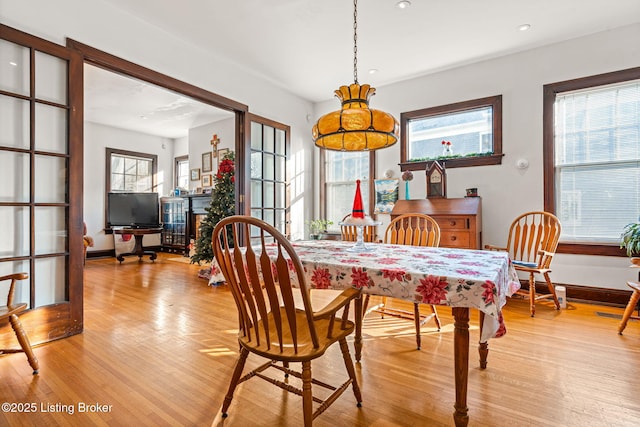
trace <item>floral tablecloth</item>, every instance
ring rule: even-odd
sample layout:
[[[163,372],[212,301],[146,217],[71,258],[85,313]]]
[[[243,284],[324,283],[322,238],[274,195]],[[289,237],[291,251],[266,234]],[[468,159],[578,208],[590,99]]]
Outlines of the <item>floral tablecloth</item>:
[[[367,252],[350,252],[353,242],[318,240],[293,242],[294,247],[304,267],[307,281],[315,289],[344,289],[350,287],[360,288],[364,293],[392,297],[414,302],[478,309],[486,314],[481,341],[504,335],[506,331],[501,312],[507,298],[520,288],[517,274],[506,252],[486,251],[384,244],[367,244],[374,250]],[[214,259],[210,283],[225,281]]]

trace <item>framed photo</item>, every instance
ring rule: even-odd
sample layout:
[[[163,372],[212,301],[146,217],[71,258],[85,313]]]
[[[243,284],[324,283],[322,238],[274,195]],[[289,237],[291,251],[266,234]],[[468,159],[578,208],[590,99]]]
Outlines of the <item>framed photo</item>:
[[[225,155],[230,152],[229,148],[222,148],[224,149],[219,149],[217,155],[218,153],[218,165],[223,159],[224,155]]]
[[[399,187],[399,179],[374,179],[376,197],[375,208],[375,213],[383,213],[390,214],[398,199]]]
[[[195,192],[195,194],[203,194],[203,188],[201,187],[196,187]]]
[[[212,171],[212,153],[210,152],[206,152],[202,154],[202,171],[203,173]]]
[[[190,180],[192,181],[196,181],[200,180],[200,169],[198,168],[194,169],[191,169],[190,172]]]
[[[212,176],[211,174],[207,174],[202,176],[202,187],[211,187],[212,183]]]

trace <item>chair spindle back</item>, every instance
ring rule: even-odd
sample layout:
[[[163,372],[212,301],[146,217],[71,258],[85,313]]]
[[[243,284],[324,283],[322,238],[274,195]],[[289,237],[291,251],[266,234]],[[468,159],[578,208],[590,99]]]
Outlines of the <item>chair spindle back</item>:
[[[212,236],[212,246],[215,257],[231,291],[238,309],[241,334],[256,346],[271,350],[271,345],[277,343],[281,352],[292,346],[297,353],[299,336],[310,337],[314,348],[318,347],[318,338],[313,322],[313,315],[309,290],[305,280],[303,267],[290,242],[277,230],[261,220],[247,216],[236,215],[221,220],[214,229]],[[296,321],[295,292],[300,294],[307,321],[305,325]],[[250,236],[258,239],[260,244],[253,246],[249,244],[239,247],[242,237],[248,242],[252,240]],[[267,316],[272,316],[275,330],[271,330]],[[228,230],[232,233],[234,245],[229,245]]]

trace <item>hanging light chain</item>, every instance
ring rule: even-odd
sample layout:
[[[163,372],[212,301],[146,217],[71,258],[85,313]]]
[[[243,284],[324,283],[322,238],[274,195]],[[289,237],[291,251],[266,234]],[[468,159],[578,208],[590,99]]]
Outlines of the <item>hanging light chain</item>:
[[[354,83],[358,84],[357,60],[357,0],[354,0],[354,25],[353,23],[354,34]]]

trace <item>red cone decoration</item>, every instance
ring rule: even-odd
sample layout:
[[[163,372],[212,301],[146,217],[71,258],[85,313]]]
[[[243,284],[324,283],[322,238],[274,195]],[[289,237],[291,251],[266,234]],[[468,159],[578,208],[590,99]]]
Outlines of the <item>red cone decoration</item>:
[[[359,218],[364,219],[365,217],[363,207],[363,203],[360,188],[360,180],[356,180],[356,190],[354,200],[351,218]]]

